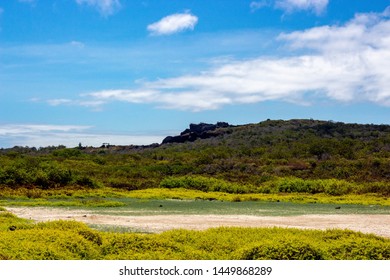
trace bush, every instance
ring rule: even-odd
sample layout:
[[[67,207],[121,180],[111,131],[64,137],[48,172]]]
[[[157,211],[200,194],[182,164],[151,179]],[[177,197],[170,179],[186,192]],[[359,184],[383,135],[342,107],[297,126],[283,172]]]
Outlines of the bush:
[[[188,176],[184,177],[171,177],[165,178],[160,182],[160,187],[165,188],[182,188],[198,190],[206,192],[222,192],[238,194],[250,193],[250,188],[246,185],[242,185],[235,183],[228,182],[224,180],[206,177],[200,176]]]
[[[313,194],[320,193],[325,193],[331,195],[342,195],[351,193],[359,189],[355,185],[349,182],[343,180],[331,179],[306,180],[298,178],[282,178],[275,181],[268,183],[268,188],[263,186],[261,189],[270,191],[270,189],[277,192],[288,193],[309,193]]]
[[[240,259],[247,260],[263,260],[267,259],[276,260],[319,260],[323,259],[321,250],[317,249],[312,245],[299,240],[285,240],[281,241],[267,242],[252,246],[244,251],[240,257]]]
[[[79,149],[68,149],[64,148],[66,149],[61,149],[53,151],[52,154],[53,156],[65,158],[78,157],[83,154],[81,152]]]
[[[92,179],[86,176],[79,176],[75,181],[76,184],[80,186],[83,186],[91,188],[97,188],[98,186],[98,184]]]
[[[59,187],[68,185],[72,182],[73,178],[72,172],[68,169],[61,166],[55,162],[51,162],[49,163],[45,163],[41,164],[39,169],[35,173],[35,177],[33,181],[34,184],[43,188],[44,189]]]
[[[344,260],[342,259],[368,260],[390,260],[390,245],[382,240],[368,240],[364,238],[354,236],[348,239],[344,238],[338,242],[329,243],[328,254],[330,255],[328,258]]]
[[[28,173],[25,169],[17,167],[18,166],[13,165],[9,166],[1,170],[0,168],[0,184],[3,184],[11,187],[15,187],[17,186],[30,184],[32,180],[31,179],[31,174]]]

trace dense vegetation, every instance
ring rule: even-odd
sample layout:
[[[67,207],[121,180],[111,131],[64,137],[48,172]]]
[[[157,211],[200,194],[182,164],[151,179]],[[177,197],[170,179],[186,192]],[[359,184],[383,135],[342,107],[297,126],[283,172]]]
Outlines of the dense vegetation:
[[[181,188],[242,194],[249,193],[324,193],[330,195],[359,194],[374,193],[378,195],[388,197],[390,193],[390,125],[361,125],[307,120],[273,121],[268,120],[257,124],[220,128],[215,137],[189,142],[147,146],[146,147],[118,146],[95,148],[81,146],[71,149],[60,147],[39,148],[17,147],[10,149],[0,150],[0,186],[4,189],[36,189],[47,190],[72,188],[93,189],[105,187],[129,191],[153,188]]]
[[[221,127],[209,133],[212,137],[180,143],[168,143],[145,146],[103,146],[98,148],[78,146],[74,148],[56,147],[37,148],[17,147],[10,149],[0,149],[0,205],[28,205],[102,207],[124,206],[123,202],[108,199],[115,197],[163,199],[167,198],[239,201],[258,200],[321,203],[342,203],[390,205],[390,125],[360,125],[308,120],[273,121],[268,120],[257,124]],[[179,230],[171,231],[160,234],[112,233],[93,230],[80,223],[72,222],[56,222],[33,224],[5,212],[0,212],[0,259],[390,259],[390,240],[348,231],[305,231],[289,229],[263,229],[229,228],[210,229],[204,232]]]
[[[330,230],[324,231],[271,228],[266,229],[240,228],[219,228],[203,231],[173,230],[158,234],[116,233],[93,230],[81,223],[60,221],[33,224],[29,221],[18,218],[7,212],[0,212],[0,260],[15,259],[103,259],[150,260],[173,259],[177,260],[206,259],[230,260],[239,259],[244,260],[267,259],[304,259],[308,260],[329,259],[367,259],[386,260],[390,259],[390,240],[378,237],[345,230]]]

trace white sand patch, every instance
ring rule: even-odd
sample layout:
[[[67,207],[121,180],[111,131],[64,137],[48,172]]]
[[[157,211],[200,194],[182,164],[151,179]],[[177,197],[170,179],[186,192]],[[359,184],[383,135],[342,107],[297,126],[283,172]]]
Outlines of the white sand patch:
[[[115,226],[126,227],[142,231],[151,232],[160,232],[173,229],[181,229],[202,230],[214,227],[226,226],[243,227],[279,227],[309,229],[348,229],[390,238],[390,215],[313,215],[287,216],[261,216],[239,215],[153,215],[143,216],[105,215],[97,214],[92,211],[84,210],[72,210],[55,208],[37,207],[6,207],[7,210],[20,217],[34,220],[38,222],[44,221],[63,220],[73,220],[95,225]]]

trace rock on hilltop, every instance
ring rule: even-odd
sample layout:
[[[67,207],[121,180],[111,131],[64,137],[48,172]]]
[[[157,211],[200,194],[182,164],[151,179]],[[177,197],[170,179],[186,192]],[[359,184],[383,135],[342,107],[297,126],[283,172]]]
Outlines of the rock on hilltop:
[[[188,141],[192,142],[198,139],[205,139],[217,136],[226,132],[218,130],[220,128],[226,128],[232,126],[226,122],[218,122],[215,124],[200,123],[198,124],[190,124],[189,128],[180,133],[180,135],[174,136],[169,136],[165,138],[162,142],[162,144],[173,143],[183,143]]]

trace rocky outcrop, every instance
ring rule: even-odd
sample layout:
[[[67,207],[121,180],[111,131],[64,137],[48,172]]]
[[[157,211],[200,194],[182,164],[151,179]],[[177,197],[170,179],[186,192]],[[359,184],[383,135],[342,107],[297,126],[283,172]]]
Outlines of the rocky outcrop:
[[[225,122],[218,122],[215,124],[200,123],[198,124],[190,124],[189,129],[184,130],[180,135],[174,136],[169,136],[165,138],[162,142],[162,144],[173,143],[177,143],[192,142],[198,139],[205,139],[213,137],[226,133],[226,131],[220,130],[218,129],[222,128],[226,128],[232,126]]]

